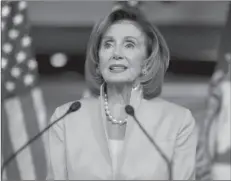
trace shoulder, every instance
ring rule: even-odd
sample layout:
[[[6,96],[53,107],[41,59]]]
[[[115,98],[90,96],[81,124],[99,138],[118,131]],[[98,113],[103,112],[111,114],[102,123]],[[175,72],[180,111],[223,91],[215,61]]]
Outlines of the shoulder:
[[[153,98],[155,99],[145,101],[145,105],[144,106],[146,111],[149,110],[148,113],[149,115],[158,119],[160,125],[170,125],[169,128],[170,126],[172,130],[177,130],[182,129],[189,126],[191,127],[195,127],[195,120],[190,110],[189,109],[182,106],[168,101],[161,98]]]
[[[52,127],[49,132],[51,133],[55,133],[55,135],[59,137],[60,140],[64,140],[64,135],[66,131],[64,130],[68,130],[70,132],[75,132],[78,127],[78,124],[81,124],[81,126],[79,126],[80,129],[83,124],[84,123],[86,122],[81,120],[88,117],[90,115],[89,113],[89,109],[92,113],[92,108],[94,109],[94,108],[89,106],[95,106],[97,102],[97,98],[83,98],[78,100],[68,102],[56,108],[50,120],[50,125],[52,125]],[[81,106],[79,109],[69,114],[67,114],[67,112],[73,103],[78,102],[79,102]],[[80,119],[79,121],[75,121],[78,119]],[[74,129],[74,130],[72,129],[73,127]]]
[[[91,107],[96,106],[98,99],[99,98],[91,97],[85,97],[78,100],[72,101],[71,101],[57,107],[54,112],[52,118],[53,116],[58,117],[60,117],[66,113],[69,109],[73,103],[78,102],[80,103],[80,107],[78,111],[76,111],[80,113],[87,109],[91,109]]]
[[[146,106],[150,108],[154,108],[159,110],[160,111],[165,113],[166,114],[177,115],[188,114],[192,112],[187,108],[182,106],[169,101],[165,100],[161,98],[155,98],[147,101],[146,102]]]

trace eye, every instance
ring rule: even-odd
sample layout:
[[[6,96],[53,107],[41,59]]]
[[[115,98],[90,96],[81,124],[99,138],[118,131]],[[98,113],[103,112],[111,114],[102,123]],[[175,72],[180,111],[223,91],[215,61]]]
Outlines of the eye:
[[[131,48],[131,49],[135,48],[135,43],[133,41],[129,40],[125,41],[125,47],[127,48]]]
[[[135,47],[134,43],[126,43],[125,46],[127,48],[131,48],[131,49],[135,48]]]
[[[102,46],[104,49],[108,49],[112,47],[114,43],[114,41],[110,39],[108,40],[103,40],[102,45]]]
[[[105,42],[103,45],[104,48],[107,49],[113,46],[112,45],[112,44],[108,42]]]

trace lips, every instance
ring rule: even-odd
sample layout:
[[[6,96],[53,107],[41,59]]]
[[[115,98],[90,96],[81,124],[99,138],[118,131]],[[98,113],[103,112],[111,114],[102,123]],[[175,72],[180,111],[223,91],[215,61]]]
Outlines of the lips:
[[[114,64],[109,66],[109,70],[114,73],[119,73],[125,71],[127,68],[127,66],[120,64]]]

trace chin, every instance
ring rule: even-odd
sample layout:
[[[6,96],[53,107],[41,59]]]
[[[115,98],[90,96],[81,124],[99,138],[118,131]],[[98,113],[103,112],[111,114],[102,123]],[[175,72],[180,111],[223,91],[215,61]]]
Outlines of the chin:
[[[133,81],[125,79],[115,79],[111,80],[113,79],[109,79],[105,81],[107,82],[105,83],[112,84],[129,84],[133,82]]]
[[[111,73],[105,74],[105,76],[103,76],[105,81],[106,82],[112,84],[116,84],[120,83],[118,84],[130,83],[134,82],[135,78],[135,77],[132,76],[125,73],[117,74],[113,74],[113,75]]]
[[[120,84],[127,83],[131,82],[132,81],[128,79],[130,78],[127,78],[123,76],[124,77],[120,76],[115,76],[111,77],[108,77],[104,80],[108,83],[113,84],[122,83]]]

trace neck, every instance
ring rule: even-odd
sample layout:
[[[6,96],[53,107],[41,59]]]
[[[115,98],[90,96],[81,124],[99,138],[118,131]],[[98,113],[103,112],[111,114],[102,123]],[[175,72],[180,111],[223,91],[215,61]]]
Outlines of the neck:
[[[130,103],[130,100],[132,88],[132,84],[118,84],[120,85],[114,84],[107,84],[107,91],[109,106],[112,107],[109,105],[126,105]]]
[[[107,84],[107,88],[108,106],[110,111],[112,115],[113,116],[117,119],[122,119],[122,120],[126,118],[125,107],[126,105],[130,103],[130,100],[132,88],[132,84],[125,84],[121,85],[113,84]]]

